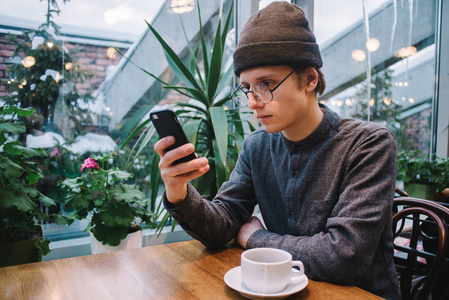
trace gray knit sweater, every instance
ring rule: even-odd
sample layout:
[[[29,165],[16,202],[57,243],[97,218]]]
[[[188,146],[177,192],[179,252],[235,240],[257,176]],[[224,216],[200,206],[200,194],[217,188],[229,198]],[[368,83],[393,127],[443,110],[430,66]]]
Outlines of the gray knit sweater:
[[[312,279],[356,286],[388,299],[399,299],[399,289],[393,259],[392,228],[392,205],[395,187],[396,143],[391,132],[378,124],[342,118],[327,107],[321,106],[325,111],[324,119],[316,130],[304,140],[294,143],[284,138],[281,133],[270,134],[260,128],[246,139],[235,168],[228,182],[224,183],[212,202],[205,200],[189,185],[187,198],[180,206],[174,207],[164,198],[164,204],[175,219],[188,233],[208,247],[219,247],[235,237],[243,223],[247,221],[258,203],[267,229],[255,232],[247,241],[247,248],[266,247],[281,248],[291,253],[294,259],[303,261],[307,276]]]

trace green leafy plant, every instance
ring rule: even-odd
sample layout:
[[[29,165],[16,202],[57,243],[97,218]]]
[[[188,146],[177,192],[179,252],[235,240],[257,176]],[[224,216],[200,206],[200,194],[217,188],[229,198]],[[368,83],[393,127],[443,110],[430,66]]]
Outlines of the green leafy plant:
[[[17,116],[28,117],[32,115],[34,111],[32,108],[21,109],[14,106],[0,107],[0,242],[9,242],[36,237],[35,220],[49,221],[51,216],[57,224],[67,224],[71,221],[58,214],[54,214],[50,216],[43,213],[42,208],[47,207],[55,206],[55,201],[41,193],[36,187],[38,179],[44,177],[37,162],[30,160],[33,158],[46,155],[41,148],[25,148],[21,142],[7,139],[12,136],[21,134],[25,132],[25,125],[21,122],[16,121]],[[41,254],[46,256],[50,251],[49,246],[50,240],[44,237],[38,237],[36,245],[39,249]]]
[[[219,19],[212,45],[206,39],[201,18],[199,3],[197,2],[199,21],[199,42],[197,46],[186,38],[190,56],[183,61],[151,25],[147,23],[150,30],[154,35],[162,47],[171,70],[182,83],[178,85],[171,85],[145,69],[138,67],[159,82],[166,89],[175,91],[192,100],[185,102],[178,102],[172,105],[182,123],[187,136],[194,145],[199,156],[208,158],[211,167],[209,172],[192,182],[201,194],[212,199],[223,182],[229,179],[230,173],[234,167],[246,132],[255,130],[253,126],[241,116],[251,113],[247,110],[242,112],[239,108],[227,107],[226,105],[230,99],[230,90],[232,75],[232,65],[226,63],[225,41],[228,33],[232,14],[232,3],[223,28]],[[131,163],[139,154],[141,149],[145,148],[152,139],[154,130],[150,124],[135,146],[134,156],[129,159]],[[155,189],[159,184],[158,156],[155,156],[152,163],[151,184]],[[142,129],[147,127],[150,120],[148,119],[135,129],[126,140],[123,145],[127,144],[136,134],[140,134]],[[200,64],[204,67],[200,70]]]
[[[64,46],[59,31],[59,27],[51,20],[52,14],[60,12],[56,0],[47,0],[48,6],[46,23],[41,24],[37,30],[25,30],[20,37],[13,34],[7,34],[6,42],[15,46],[12,58],[18,59],[18,63],[9,64],[7,71],[12,77],[9,83],[9,89],[13,92],[2,98],[8,104],[23,107],[33,107],[36,112],[34,119],[25,118],[20,116],[26,127],[28,134],[34,129],[41,130],[42,125],[53,122],[55,109],[58,101],[64,101],[63,105],[67,107],[69,118],[75,123],[77,132],[82,132],[84,123],[91,123],[92,114],[80,106],[81,102],[93,101],[93,97],[88,93],[81,95],[78,91],[75,83],[81,83],[91,80],[94,76],[93,72],[84,70],[75,62],[73,55],[81,50],[80,46],[68,51]]]
[[[423,151],[403,151],[398,154],[397,161],[397,179],[406,183],[431,184],[436,184],[437,188],[440,192],[449,187],[449,158],[444,159],[442,158],[436,157],[432,160],[430,155],[421,153]]]
[[[116,167],[110,167],[110,162],[118,154],[113,152],[108,155],[97,155],[86,159],[81,167],[82,175],[72,179],[68,178],[63,181],[60,181],[58,185],[64,189],[66,193],[64,204],[64,209],[69,212],[69,217],[80,219],[89,219],[89,223],[85,231],[91,230],[95,238],[105,245],[116,246],[130,233],[141,228],[140,225],[153,226],[152,217],[153,213],[149,209],[148,204],[148,200],[138,185],[134,184],[127,184],[126,181],[132,177],[131,173],[121,170]]]

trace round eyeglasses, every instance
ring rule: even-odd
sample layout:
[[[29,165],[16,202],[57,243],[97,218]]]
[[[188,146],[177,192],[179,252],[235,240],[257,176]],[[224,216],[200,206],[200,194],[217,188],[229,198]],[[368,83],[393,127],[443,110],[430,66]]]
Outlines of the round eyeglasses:
[[[270,103],[273,99],[273,93],[289,76],[296,71],[293,71],[287,75],[283,80],[272,89],[268,87],[267,83],[261,82],[254,83],[249,90],[245,88],[241,85],[234,90],[231,94],[231,97],[235,104],[242,106],[248,106],[249,98],[249,93],[252,93],[255,99],[260,102],[265,104]]]

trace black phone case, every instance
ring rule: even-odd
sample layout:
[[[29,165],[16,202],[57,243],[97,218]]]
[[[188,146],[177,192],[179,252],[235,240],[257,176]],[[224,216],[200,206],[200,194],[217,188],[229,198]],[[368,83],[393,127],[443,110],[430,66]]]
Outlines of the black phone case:
[[[170,109],[164,109],[166,110],[156,111],[150,113],[150,118],[160,138],[168,136],[174,136],[175,140],[174,144],[166,149],[166,152],[179,147],[189,142],[179,122],[175,113]],[[189,155],[175,161],[173,165],[189,161],[196,158],[194,153]]]

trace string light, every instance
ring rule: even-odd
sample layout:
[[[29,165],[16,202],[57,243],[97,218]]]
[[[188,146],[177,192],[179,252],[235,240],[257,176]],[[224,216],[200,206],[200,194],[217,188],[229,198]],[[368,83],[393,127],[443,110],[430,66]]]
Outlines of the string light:
[[[411,56],[417,53],[417,51],[416,47],[412,46],[407,46],[409,47],[404,47],[398,50],[398,51],[395,56],[403,58]]]
[[[356,61],[364,61],[366,59],[366,55],[364,51],[359,49],[357,49],[352,52],[352,58]]]
[[[25,68],[29,68],[35,64],[35,62],[36,62],[34,57],[32,56],[28,56],[26,57],[22,60],[22,64]]]
[[[368,51],[373,52],[377,51],[379,49],[380,45],[380,41],[376,38],[371,38],[367,41],[366,46],[368,50]]]
[[[174,13],[179,14],[186,13],[192,11],[194,8],[194,1],[192,0],[172,0],[171,3],[171,8]]]

